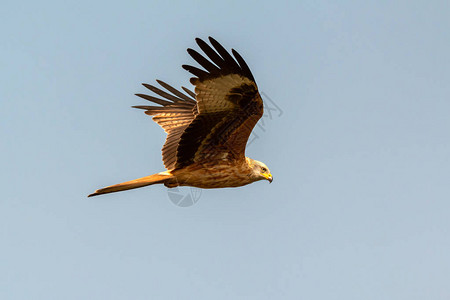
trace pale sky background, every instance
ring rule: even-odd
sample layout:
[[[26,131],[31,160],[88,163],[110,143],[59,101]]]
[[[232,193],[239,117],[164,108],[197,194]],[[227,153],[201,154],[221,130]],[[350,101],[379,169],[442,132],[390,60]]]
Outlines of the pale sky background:
[[[188,1],[184,2],[126,1],[3,1],[0,16],[0,164],[0,299],[409,299],[450,299],[450,5],[448,1],[254,1]],[[196,46],[193,38],[212,35],[228,49],[236,48],[249,64],[259,86],[284,112],[266,121],[258,139],[248,147],[247,156],[266,162],[274,176],[274,183],[260,182],[241,188],[203,191],[198,203],[185,209],[172,204],[163,185],[87,199],[96,188],[163,171],[160,150],[166,135],[147,115],[129,107],[146,103],[132,94],[147,92],[139,83],[161,79],[177,87],[189,85],[189,75],[180,65],[193,62],[185,48]]]

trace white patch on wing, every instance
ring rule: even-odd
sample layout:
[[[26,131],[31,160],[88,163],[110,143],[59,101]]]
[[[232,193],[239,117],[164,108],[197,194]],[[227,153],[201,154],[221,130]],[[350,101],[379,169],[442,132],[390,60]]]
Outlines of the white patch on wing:
[[[232,88],[241,86],[243,84],[254,84],[254,82],[247,78],[237,74],[230,74],[225,76],[204,81],[197,83],[195,89],[198,109],[200,113],[211,113],[224,111],[233,109],[236,105],[227,100],[226,96]]]

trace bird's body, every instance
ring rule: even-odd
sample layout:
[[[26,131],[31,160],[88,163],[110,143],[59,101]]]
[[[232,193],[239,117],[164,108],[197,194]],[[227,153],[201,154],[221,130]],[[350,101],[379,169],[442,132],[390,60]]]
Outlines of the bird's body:
[[[170,173],[174,177],[170,180],[168,180],[164,183],[167,187],[186,186],[193,186],[199,188],[212,188],[235,187],[243,186],[251,183],[255,181],[268,178],[262,178],[256,173],[248,162],[249,158],[247,158],[239,163],[231,163],[227,160],[217,161],[213,161],[202,163],[195,163],[184,168],[171,171]]]
[[[245,147],[251,132],[263,113],[263,103],[252,74],[243,59],[236,51],[232,50],[235,60],[215,39],[209,38],[214,49],[200,39],[195,40],[211,61],[208,60],[194,50],[188,48],[188,52],[206,71],[190,66],[182,66],[197,77],[191,78],[191,83],[195,85],[195,93],[183,87],[186,94],[161,81],[157,82],[170,93],[150,85],[143,85],[165,99],[142,94],[136,95],[162,106],[135,106],[135,108],[144,109],[146,114],[153,116],[153,120],[163,128],[168,135],[162,150],[164,164],[168,170],[159,173],[97,190],[92,196],[136,188],[153,184],[163,184],[169,188],[179,186],[192,186],[200,188],[217,188],[242,186],[263,179],[272,181],[272,176],[266,165],[258,161],[245,157]]]

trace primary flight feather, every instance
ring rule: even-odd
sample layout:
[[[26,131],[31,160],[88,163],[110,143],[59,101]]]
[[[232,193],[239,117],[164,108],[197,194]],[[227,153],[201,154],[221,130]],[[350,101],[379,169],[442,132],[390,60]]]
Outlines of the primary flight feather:
[[[207,57],[192,49],[186,50],[203,69],[187,65],[181,66],[194,75],[189,81],[195,86],[195,93],[182,86],[184,93],[157,79],[158,84],[166,91],[151,85],[142,84],[147,88],[162,98],[141,94],[136,95],[157,105],[133,106],[141,109],[163,128],[168,135],[162,150],[163,162],[167,170],[159,173],[96,190],[91,196],[121,191],[159,183],[168,187],[185,186],[192,186],[200,188],[217,188],[242,186],[260,180],[272,181],[272,175],[265,164],[245,156],[245,148],[249,137],[254,127],[263,114],[263,103],[253,76],[249,68],[239,53],[232,49],[231,54],[213,38],[209,37],[209,41],[212,46],[197,37],[196,42]]]

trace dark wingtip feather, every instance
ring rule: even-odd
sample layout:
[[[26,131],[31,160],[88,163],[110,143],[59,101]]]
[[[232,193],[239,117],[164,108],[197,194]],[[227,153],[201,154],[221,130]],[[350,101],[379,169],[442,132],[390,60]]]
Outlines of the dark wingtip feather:
[[[200,78],[207,78],[209,77],[209,73],[205,71],[195,67],[188,65],[182,65],[183,68],[191,73],[196,76]]]
[[[190,56],[206,70],[210,73],[212,74],[220,72],[220,70],[217,66],[212,63],[202,55],[196,51],[192,49],[188,49],[188,52]]]
[[[210,36],[208,38],[211,46],[201,39],[197,37],[195,40],[203,52],[205,56],[190,48],[186,50],[194,60],[206,70],[205,71],[192,66],[183,65],[182,67],[194,75],[197,76],[200,81],[230,74],[238,74],[248,78],[253,81],[255,81],[246,63],[239,54],[232,56],[230,52],[228,51],[216,40]],[[232,50],[233,55],[238,52]]]
[[[208,35],[208,39],[212,44],[213,42],[218,43],[213,37],[209,36]]]
[[[141,109],[148,110],[149,108],[149,106],[141,106],[137,105],[139,106],[131,106],[132,108]]]
[[[195,99],[196,95],[196,94],[187,88],[183,86],[182,89],[187,93],[193,98]]]
[[[196,85],[198,83],[199,79],[196,77],[192,77],[191,79],[190,77],[190,82],[191,84]]]
[[[245,61],[242,57],[236,50],[232,49],[232,53],[236,59],[242,70],[245,76],[252,80],[253,81],[255,81],[252,73],[251,73],[250,69]]]
[[[137,96],[151,102],[159,104],[164,106],[168,105],[173,104],[173,102],[165,100],[160,99],[155,97],[144,94],[134,94]]]
[[[166,83],[160,80],[156,80],[160,85],[169,91],[174,95],[186,101],[191,103],[195,103],[194,99],[192,99],[187,95],[178,90]]]

